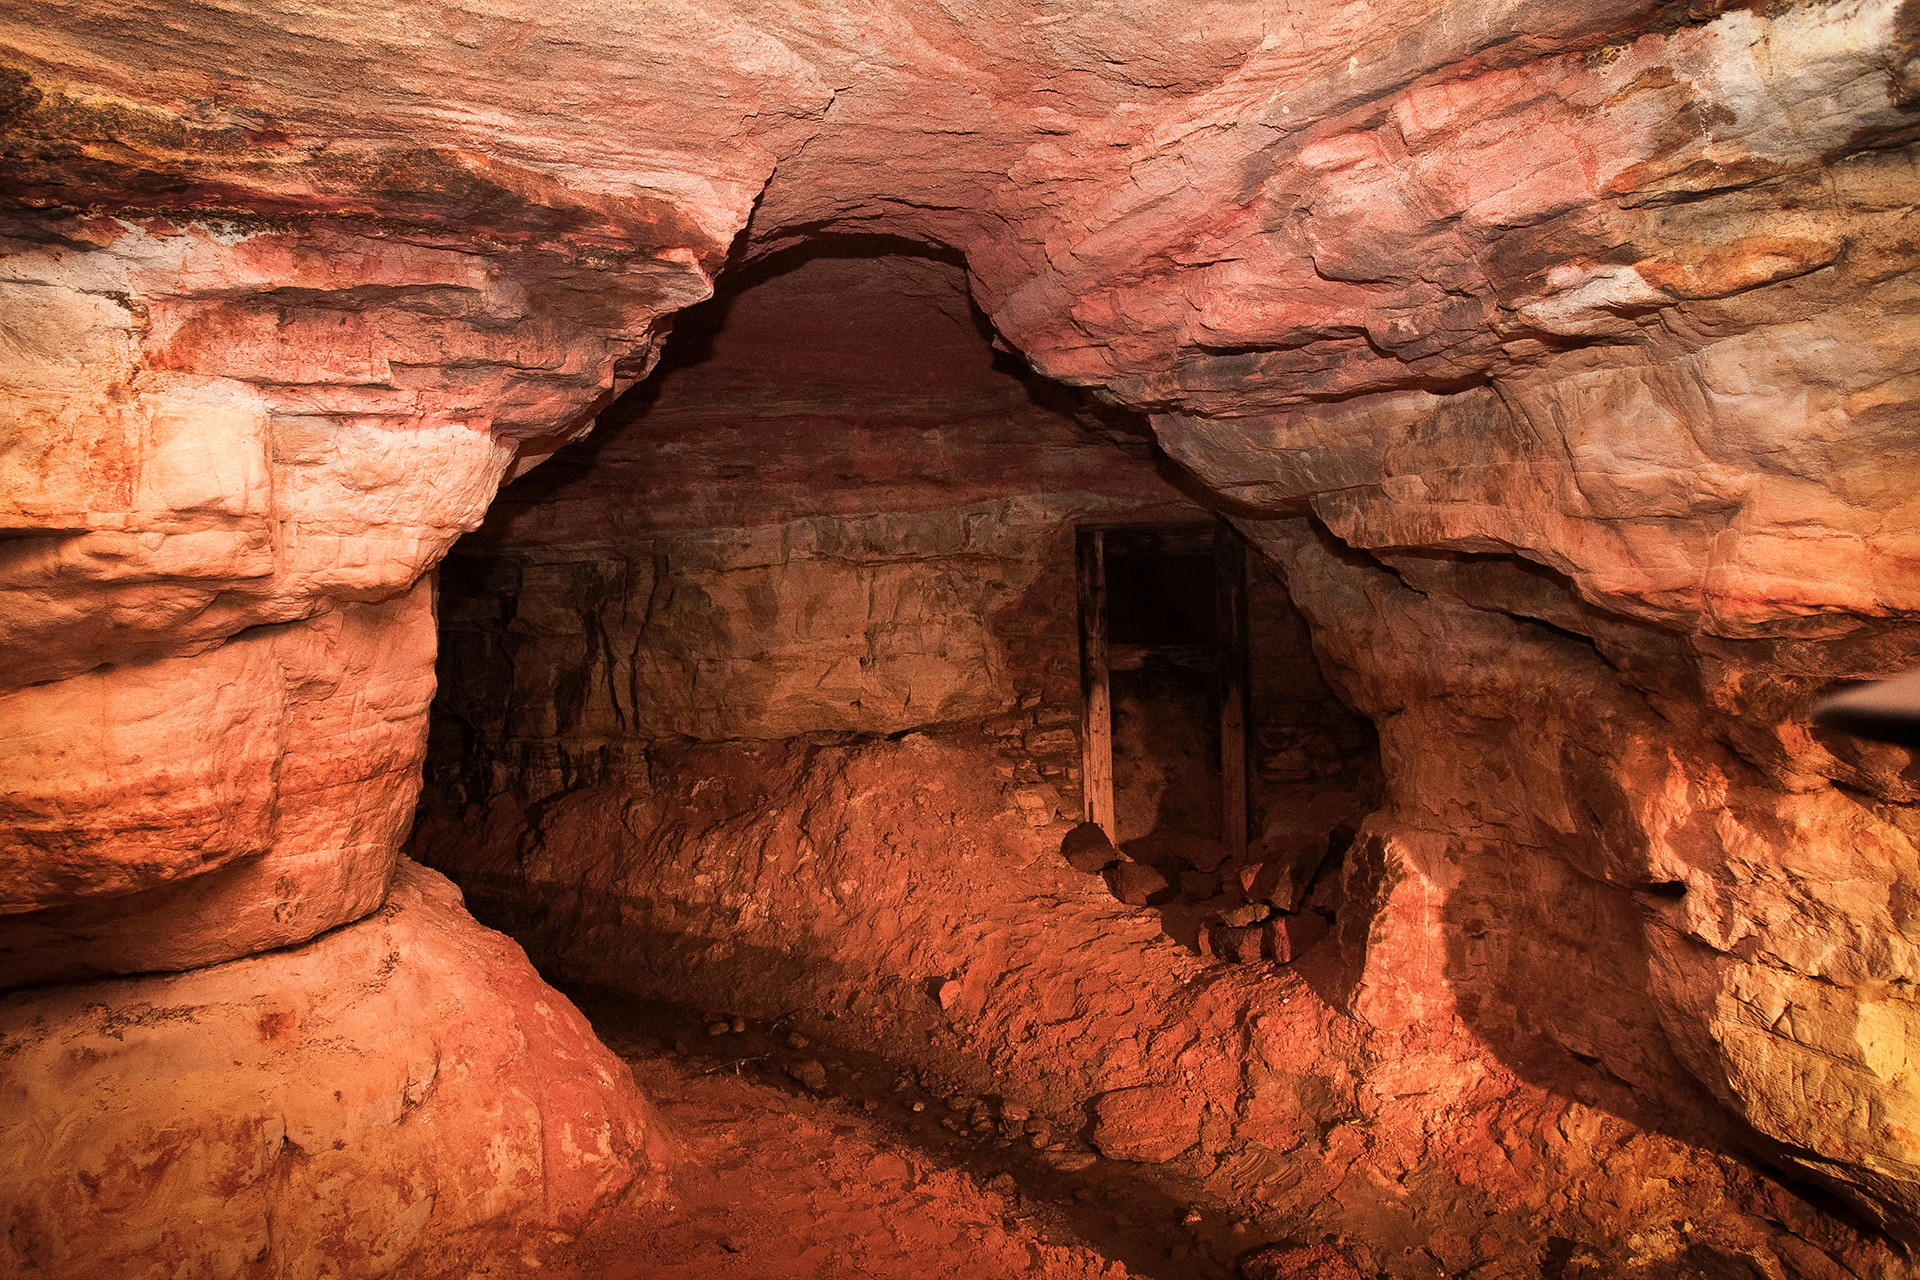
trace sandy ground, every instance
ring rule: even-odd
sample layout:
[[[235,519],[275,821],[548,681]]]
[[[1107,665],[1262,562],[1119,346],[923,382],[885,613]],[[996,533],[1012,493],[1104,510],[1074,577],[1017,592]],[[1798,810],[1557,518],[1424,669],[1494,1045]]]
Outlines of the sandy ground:
[[[1045,1152],[901,1077],[843,1058],[808,1058],[775,1027],[709,1034],[698,1018],[584,1002],[603,1038],[627,1061],[682,1155],[666,1203],[631,1207],[596,1231],[559,1273],[600,1280],[676,1280],[712,1277],[798,1280],[1041,1277],[1078,1280],[1209,1278],[1233,1275],[1231,1262],[1201,1241],[1197,1210],[1125,1181],[1124,1167]],[[806,1061],[820,1065],[819,1073],[806,1083],[789,1072]]]

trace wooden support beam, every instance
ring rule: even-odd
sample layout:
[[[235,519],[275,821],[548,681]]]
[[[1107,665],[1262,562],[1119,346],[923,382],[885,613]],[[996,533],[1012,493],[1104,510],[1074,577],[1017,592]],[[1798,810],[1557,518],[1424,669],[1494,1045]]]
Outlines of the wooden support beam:
[[[1243,855],[1248,848],[1250,818],[1247,739],[1248,711],[1249,631],[1247,607],[1245,546],[1236,530],[1224,521],[1219,522],[1214,536],[1217,618],[1221,650],[1219,671],[1220,753],[1222,776],[1222,841],[1235,855]]]
[[[1083,707],[1082,738],[1082,784],[1085,820],[1098,824],[1111,840],[1117,838],[1114,812],[1112,722],[1106,611],[1106,593],[1103,532],[1095,527],[1076,530],[1077,587],[1080,628]]]

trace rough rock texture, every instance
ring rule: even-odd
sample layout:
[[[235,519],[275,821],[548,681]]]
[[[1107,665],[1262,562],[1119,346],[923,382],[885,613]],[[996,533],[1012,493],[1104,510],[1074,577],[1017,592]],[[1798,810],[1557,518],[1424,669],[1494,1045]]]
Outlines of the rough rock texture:
[[[0,694],[0,767],[27,784],[0,799],[15,915],[0,915],[0,986],[145,969],[187,969],[272,947],[373,910],[385,899],[396,847],[416,794],[423,748],[418,725],[434,689],[432,588],[423,582],[390,602],[342,605],[303,621],[263,629],[204,654],[160,659]]]
[[[936,723],[993,720],[1011,777],[1053,789],[1037,801],[1040,823],[1079,809],[1078,682],[1071,526],[1078,520],[1191,519],[1204,515],[1154,470],[1141,441],[1056,388],[1035,387],[1001,366],[976,327],[959,268],[936,260],[885,253],[776,262],[690,316],[655,378],[603,414],[601,432],[505,490],[484,525],[441,570],[442,678],[429,770],[438,800],[478,803],[505,789],[525,800],[626,769],[655,741],[783,738],[818,732],[888,734]]]
[[[376,907],[411,800],[410,774],[430,692],[431,622],[421,575],[480,514],[523,440],[558,428],[595,394],[661,309],[701,295],[705,279],[684,263],[632,269],[634,298],[596,292],[599,336],[556,318],[606,275],[586,266],[530,288],[473,250],[318,225],[243,232],[73,214],[10,223],[5,513],[9,533],[0,588],[0,643],[7,653],[4,717],[65,739],[53,746],[10,737],[4,909],[14,912],[157,889],[180,878],[234,869],[191,894],[211,934],[183,947],[179,898],[149,900],[148,952],[124,929],[83,961],[121,971],[205,962],[303,938]],[[304,705],[363,685],[365,706],[322,713],[355,721],[307,736]],[[326,812],[302,817],[299,791],[332,787]],[[86,777],[111,770],[111,790],[90,792]],[[189,834],[155,838],[158,817]],[[28,929],[69,930],[66,918]]]
[[[510,474],[546,456],[651,359],[668,315],[704,295],[739,233],[743,259],[829,233],[897,236],[958,256],[995,333],[1044,373],[1152,414],[1159,442],[1282,566],[1340,689],[1379,723],[1390,792],[1350,858],[1327,1013],[1292,994],[1284,1055],[1344,1064],[1381,1140],[1341,1122],[1311,1138],[1328,1161],[1291,1203],[1398,1196],[1441,1160],[1461,1222],[1504,1208],[1491,1237],[1541,1212],[1588,1234],[1664,1205],[1652,1168],[1719,1169],[1747,1206],[1781,1194],[1687,1143],[1742,1150],[1826,1183],[1909,1244],[1920,1243],[1920,1167],[1910,1043],[1919,875],[1912,754],[1812,732],[1806,707],[1837,679],[1885,674],[1917,660],[1915,170],[1920,11],[1911,0],[1771,4],[1483,0],[1012,5],[1001,0],[615,5],[589,23],[537,7],[54,2],[0,7],[1,287],[0,628],[7,820],[0,875],[9,979],[199,964],[309,937],[377,906],[425,726],[422,576]],[[1285,1128],[1298,1102],[1226,1104],[1265,1043],[1190,1005],[1178,958],[1114,1001],[1113,1027],[1214,1028],[1207,1105]],[[1771,1275],[1830,1267],[1759,1221],[1827,1231],[1776,1205],[1716,1218],[1712,1245],[1660,1233],[1632,1265],[1711,1272],[1730,1249]],[[554,872],[448,851],[509,881],[576,885],[609,859],[602,832],[525,842]],[[728,837],[693,871],[682,840],[630,874],[744,896],[757,850]],[[1503,1244],[1424,1230],[1402,1233],[1456,1272]],[[829,919],[852,891],[833,881],[782,902]],[[494,808],[475,841],[554,820]],[[1062,1099],[1148,1083],[1125,1072],[1055,1088]],[[769,727],[849,706],[863,676]],[[858,797],[805,778],[826,825]],[[719,732],[730,711],[689,697],[674,713]],[[969,650],[941,686],[962,695],[989,664]],[[1602,1130],[1633,1148],[1615,1167],[1589,1161]],[[1035,789],[1010,840],[1059,809]],[[845,870],[898,851],[869,831]],[[1646,1094],[1580,1112],[1615,1080]],[[1661,1111],[1699,1116],[1699,1131],[1660,1132]]]
[[[1911,1079],[1901,1064],[1913,1011],[1904,994],[1911,949],[1905,887],[1914,871],[1913,781],[1903,753],[1808,734],[1804,723],[1821,673],[1920,653],[1911,628],[1828,641],[1692,642],[1580,605],[1564,584],[1506,559],[1389,558],[1386,565],[1361,563],[1297,520],[1267,527],[1263,542],[1292,548],[1288,579],[1360,705],[1380,717],[1391,799],[1367,824],[1349,884],[1373,903],[1371,915],[1349,915],[1344,943],[1366,966],[1348,1005],[1364,1021],[1386,1029],[1461,1015],[1502,1055],[1524,1062],[1531,1042],[1550,1043],[1678,1105],[1695,1079],[1766,1138],[1760,1149],[1856,1196],[1904,1234],[1914,1219]],[[1571,988],[1581,999],[1540,1001],[1539,991]]]
[[[575,979],[778,1021],[820,1041],[846,1036],[941,1083],[942,1092],[1016,1099],[1062,1134],[1083,1133],[1182,1200],[1203,1193],[1255,1221],[1269,1238],[1341,1236],[1393,1277],[1466,1272],[1531,1279],[1564,1247],[1604,1260],[1609,1275],[1653,1278],[1725,1273],[1832,1277],[1901,1275],[1893,1254],[1721,1151],[1710,1105],[1672,1109],[1671,1098],[1557,1051],[1504,1062],[1463,1019],[1434,1015],[1379,1027],[1344,1010],[1357,975],[1337,948],[1316,948],[1299,967],[1213,964],[1168,937],[1154,913],[1117,904],[1097,878],[1072,870],[1056,853],[1067,822],[1035,831],[1001,796],[989,760],[963,732],[855,742],[808,740],[653,748],[648,773],[545,798],[530,811],[503,794],[482,813],[423,823],[420,847],[467,886],[477,909],[526,940],[533,954]],[[1431,968],[1408,975],[1437,1000],[1445,983]]]
[[[59,986],[0,997],[0,1196],[6,1273],[81,1278],[107,1275],[448,1276],[534,1272],[623,1196],[656,1194],[664,1146],[625,1066],[597,1042],[582,1016],[540,980],[514,943],[471,922],[454,887],[438,874],[404,862],[386,904],[373,916],[296,948],[170,975]]]

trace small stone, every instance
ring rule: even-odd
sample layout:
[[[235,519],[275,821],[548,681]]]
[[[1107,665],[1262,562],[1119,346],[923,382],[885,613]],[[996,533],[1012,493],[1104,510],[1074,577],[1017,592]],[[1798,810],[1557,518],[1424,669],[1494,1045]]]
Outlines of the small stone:
[[[810,1043],[808,1038],[797,1032],[788,1034],[787,1042],[790,1047],[796,1050],[802,1050],[808,1047]]]
[[[1082,1150],[1048,1151],[1042,1158],[1051,1167],[1062,1172],[1080,1172],[1093,1166],[1098,1159],[1093,1153]]]
[[[1277,962],[1286,963],[1296,959],[1330,933],[1330,925],[1323,916],[1311,909],[1294,914],[1274,916],[1265,923],[1265,945],[1268,956]]]
[[[716,1021],[707,1025],[707,1035],[716,1037],[727,1034],[730,1028],[728,1023],[721,1021]]]
[[[1192,1226],[1200,1224],[1203,1220],[1203,1214],[1196,1208],[1188,1208],[1182,1219],[1183,1225]]]
[[[1039,787],[1027,787],[1016,790],[1012,795],[1017,811],[1031,827],[1039,828],[1049,825],[1053,819],[1053,808]],[[1039,778],[1037,769],[1030,769],[1034,780]]]
[[[1015,1121],[1026,1121],[1030,1116],[1030,1110],[1024,1105],[1012,1102],[1003,1102],[1000,1107],[1000,1115],[1005,1119]]]
[[[1024,739],[1025,748],[1033,755],[1057,755],[1077,751],[1079,747],[1078,734],[1071,728],[1041,729],[1028,733]]]
[[[1145,906],[1168,891],[1169,883],[1163,875],[1153,868],[1129,859],[1124,859],[1104,871],[1106,883],[1115,898],[1128,905]]]
[[[1122,855],[1099,825],[1091,822],[1084,822],[1071,829],[1062,840],[1061,855],[1075,869],[1085,873],[1099,873],[1120,860]]]
[[[1044,1129],[1027,1134],[1028,1145],[1035,1150],[1044,1150],[1050,1139],[1050,1133]]]
[[[926,1104],[922,1101],[916,1101],[911,1104],[911,1110],[916,1113],[924,1112],[926,1108]]]
[[[1250,902],[1223,912],[1219,915],[1222,923],[1232,928],[1241,928],[1258,923],[1272,914],[1272,909],[1268,904],[1261,902]]]
[[[827,1074],[824,1065],[818,1061],[809,1059],[790,1065],[786,1069],[790,1076],[814,1092],[825,1091],[827,1084]]]
[[[736,1034],[744,1033],[747,1027],[746,1020],[742,1017],[736,1016],[731,1019],[729,1026],[732,1032]]]

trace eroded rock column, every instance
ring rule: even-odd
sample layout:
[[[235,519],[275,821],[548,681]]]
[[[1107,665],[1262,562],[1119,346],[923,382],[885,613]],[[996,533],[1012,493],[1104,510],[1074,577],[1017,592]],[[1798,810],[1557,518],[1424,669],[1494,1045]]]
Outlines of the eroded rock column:
[[[195,1274],[469,1274],[474,1265],[532,1266],[614,1205],[653,1193],[669,1160],[628,1074],[510,942],[473,924],[453,887],[397,856],[418,788],[435,652],[431,568],[460,533],[476,525],[499,484],[590,424],[594,407],[650,368],[667,314],[699,298],[752,189],[712,189],[683,216],[660,192],[573,190],[539,170],[416,143],[450,134],[420,125],[403,147],[316,121],[298,95],[177,110],[129,98],[105,28],[78,42],[36,20],[0,28],[5,183],[0,452],[0,976],[8,1124],[0,1197],[11,1264],[74,1277],[155,1261]],[[307,93],[344,46],[311,31],[297,38]],[[201,47],[142,42],[145,73],[193,61]],[[197,35],[215,49],[222,20],[209,16]]]

